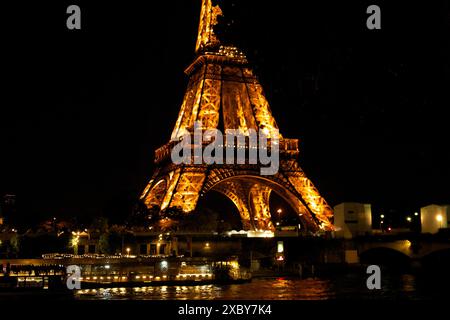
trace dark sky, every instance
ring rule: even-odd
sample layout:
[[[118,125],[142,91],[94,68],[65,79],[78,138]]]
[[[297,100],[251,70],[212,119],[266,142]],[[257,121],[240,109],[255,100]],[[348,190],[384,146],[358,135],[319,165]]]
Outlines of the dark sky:
[[[193,60],[200,4],[200,0],[178,0],[174,1],[81,1],[21,2],[2,4],[1,32],[2,36],[2,77],[0,113],[0,194],[16,193],[19,206],[16,219],[31,221],[51,216],[86,216],[102,214],[112,217],[122,217],[132,201],[136,199],[151,175],[154,149],[167,142],[176,119],[187,82],[182,70]],[[344,201],[365,201],[373,204],[376,210],[396,209],[401,215],[427,203],[450,203],[450,154],[447,110],[449,106],[449,49],[450,11],[448,2],[438,1],[345,1],[240,0],[234,10],[239,45],[245,49],[264,87],[275,117],[284,136],[301,140],[300,164],[332,206]],[[82,31],[66,30],[66,7],[71,4],[79,4],[82,11]],[[365,27],[368,4],[379,4],[382,11],[382,30],[370,31]]]

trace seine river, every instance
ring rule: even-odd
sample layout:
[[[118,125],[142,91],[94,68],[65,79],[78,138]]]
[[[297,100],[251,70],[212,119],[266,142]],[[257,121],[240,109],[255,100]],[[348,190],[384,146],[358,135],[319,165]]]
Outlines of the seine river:
[[[382,277],[382,290],[371,290],[367,289],[364,276],[357,274],[348,274],[326,279],[314,278],[305,279],[284,277],[274,278],[258,278],[249,283],[244,284],[228,285],[174,286],[103,289],[78,290],[75,299],[86,300],[206,300],[217,299],[232,300],[236,299],[253,300],[315,300],[338,299],[359,299],[416,300],[429,300],[436,291],[422,288],[415,276],[408,274],[400,274]]]

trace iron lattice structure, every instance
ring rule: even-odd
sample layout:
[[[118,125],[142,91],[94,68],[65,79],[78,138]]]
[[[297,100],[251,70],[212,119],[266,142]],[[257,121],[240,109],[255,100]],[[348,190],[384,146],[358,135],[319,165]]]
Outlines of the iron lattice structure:
[[[278,129],[260,83],[254,74],[244,54],[235,47],[223,45],[214,32],[214,28],[222,11],[219,5],[213,6],[211,0],[203,0],[196,49],[196,59],[184,72],[189,76],[189,81],[178,118],[171,136],[170,142],[155,151],[156,171],[140,197],[148,207],[158,206],[162,212],[169,208],[178,208],[187,214],[195,209],[200,198],[212,190],[220,192],[231,200],[239,211],[245,230],[274,230],[269,205],[270,192],[275,192],[287,201],[297,213],[306,228],[311,231],[332,230],[331,220],[333,211],[299,166],[297,159],[299,154],[298,140],[284,138],[279,134],[280,167],[278,173],[271,176],[261,176],[259,164],[186,164],[176,165],[171,162],[170,152],[185,131],[194,132],[194,123],[201,120],[202,130],[218,129],[224,132],[228,129],[238,129],[245,133],[250,129],[261,131],[270,138]]]

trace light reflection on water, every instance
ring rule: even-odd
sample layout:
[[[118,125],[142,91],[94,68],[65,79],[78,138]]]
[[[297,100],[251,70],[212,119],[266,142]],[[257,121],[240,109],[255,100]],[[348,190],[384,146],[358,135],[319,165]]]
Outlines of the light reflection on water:
[[[382,290],[368,290],[366,286],[366,278],[349,274],[332,279],[322,279],[276,278],[254,279],[251,283],[230,285],[172,286],[123,288],[88,290],[79,290],[76,294],[76,299],[127,300],[210,300],[214,299],[235,300],[245,299],[250,300],[315,300],[340,299],[422,299],[416,289],[415,277],[411,275],[401,275],[394,277],[385,277],[382,281]]]

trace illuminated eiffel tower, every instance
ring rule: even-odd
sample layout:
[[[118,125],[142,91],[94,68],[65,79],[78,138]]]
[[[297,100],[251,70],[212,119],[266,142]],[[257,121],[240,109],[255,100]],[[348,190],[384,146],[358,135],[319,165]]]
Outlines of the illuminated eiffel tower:
[[[223,132],[228,129],[239,129],[243,132],[247,132],[251,129],[262,132],[269,138],[279,131],[262,88],[243,53],[235,47],[224,45],[216,34],[215,28],[219,23],[219,17],[223,15],[220,5],[213,5],[212,0],[202,0],[201,14],[194,62],[184,71],[190,78],[170,142],[155,151],[155,160],[156,168],[150,181],[141,195],[141,199],[147,207],[159,207],[161,211],[171,208],[177,208],[188,214],[195,209],[200,198],[212,190],[222,193],[234,203],[240,214],[244,229],[249,230],[274,230],[269,205],[270,192],[276,192],[296,211],[304,228],[312,232],[332,230],[332,210],[299,166],[297,159],[299,154],[298,139],[286,139],[279,135],[279,154],[280,160],[278,173],[268,176],[260,175],[261,164],[174,164],[171,160],[171,151],[186,130],[193,134],[195,121],[201,121],[203,130],[218,129]]]

